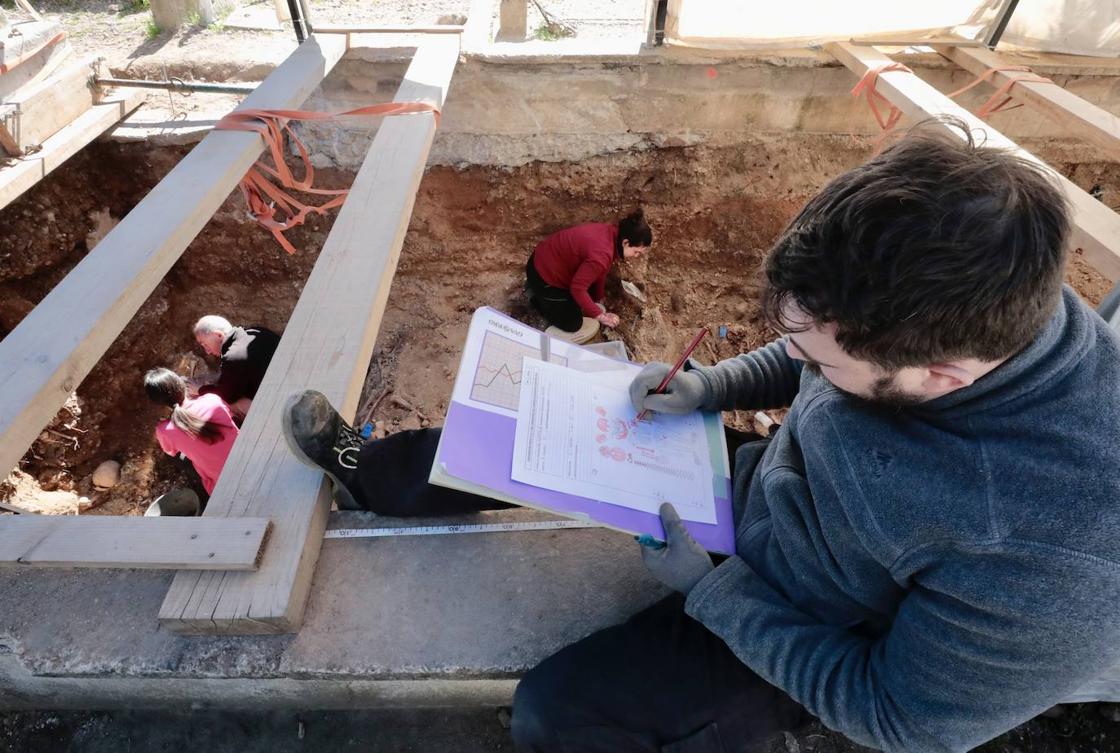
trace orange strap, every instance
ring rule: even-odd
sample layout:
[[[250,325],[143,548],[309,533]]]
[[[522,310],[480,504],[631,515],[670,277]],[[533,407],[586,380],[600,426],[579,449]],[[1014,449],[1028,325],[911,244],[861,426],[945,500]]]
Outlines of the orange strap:
[[[912,74],[911,69],[905,65],[895,62],[886,62],[868,68],[855,87],[851,90],[851,94],[858,97],[861,93],[865,95],[871,110],[882,130],[887,131],[894,127],[903,113],[886,99],[887,98],[876,91],[876,82],[880,74],[891,71],[904,71]],[[876,101],[881,101],[890,107],[885,117],[881,112]]]
[[[987,80],[997,72],[1017,72],[1033,74],[1028,76],[1009,77],[1008,81],[1001,85],[991,97],[977,110],[976,115],[983,120],[990,115],[1008,109],[1014,109],[1023,105],[1017,104],[1011,107],[1006,107],[1013,99],[1010,92],[1015,85],[1022,82],[1041,83],[1054,83],[1051,79],[1034,75],[1030,68],[1025,66],[996,66],[989,69],[975,78],[972,82],[948,94],[947,97],[953,98]]]
[[[291,255],[297,251],[283,235],[284,231],[303,223],[310,212],[325,214],[328,209],[343,205],[349,189],[322,189],[313,187],[314,171],[305,146],[288,125],[291,120],[331,120],[345,116],[397,115],[432,112],[438,126],[440,110],[430,102],[395,102],[334,113],[297,110],[276,110],[254,109],[237,110],[225,116],[215,125],[215,129],[258,132],[264,140],[273,165],[266,164],[263,157],[241,178],[240,187],[250,213],[259,224],[271,231],[279,244]],[[284,161],[283,145],[285,132],[296,147],[303,164],[303,179],[297,179]],[[274,183],[274,179],[285,188],[331,198],[317,205],[302,202]]]
[[[19,64],[32,57],[42,50],[63,40],[66,36],[66,32],[59,32],[53,37],[42,44],[32,49],[15,56],[13,59],[5,63],[0,63],[0,75],[4,74],[15,68]]]

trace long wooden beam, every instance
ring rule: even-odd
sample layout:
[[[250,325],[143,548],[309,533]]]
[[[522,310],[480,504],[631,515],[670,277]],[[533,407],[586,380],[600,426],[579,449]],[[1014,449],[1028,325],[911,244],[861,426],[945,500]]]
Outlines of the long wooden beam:
[[[17,160],[5,167],[0,167],[0,209],[6,206],[91,142],[111,128],[142,104],[145,95],[139,91],[119,91],[99,104],[94,105],[70,123],[44,140],[40,150]],[[21,147],[13,140],[12,148],[18,151]]]
[[[317,34],[432,34],[459,34],[463,32],[463,26],[450,24],[424,25],[390,25],[374,26],[352,25],[320,25],[316,24],[313,31]]]
[[[1015,84],[1010,93],[1017,99],[1040,111],[1074,135],[1081,137],[1099,146],[1114,160],[1120,160],[1120,118],[1053,83],[1043,83],[1024,80]],[[933,44],[934,49],[954,63],[977,76],[991,69],[1008,65],[1008,61],[996,52],[985,48],[967,49],[957,46]],[[1023,72],[998,71],[986,79],[993,88],[999,88],[1011,81],[1029,75]]]
[[[422,175],[436,128],[436,117],[429,113],[385,119],[380,127],[291,316],[238,439],[206,509],[206,516],[265,516],[275,523],[260,569],[255,573],[178,573],[159,613],[164,626],[186,633],[281,633],[299,630],[331,502],[321,474],[304,466],[289,452],[281,432],[280,411],[291,394],[309,388],[322,391],[347,418],[354,415]],[[420,44],[394,101],[428,100],[442,107],[458,57],[460,39],[452,34],[427,37]]]
[[[13,467],[29,445],[100,358],[171,267],[256,160],[264,145],[259,135],[252,132],[212,131],[84,258],[0,344],[0,476]],[[308,39],[263,82],[238,108],[290,108],[300,105],[345,52],[345,37],[328,36]]]
[[[268,519],[252,518],[226,519],[213,518],[19,515],[0,519],[0,567],[66,567],[225,570],[250,571],[256,569],[269,527]]]
[[[964,121],[969,128],[983,137],[987,145],[1011,150],[1020,156],[1040,165],[1044,163],[912,73],[905,71],[890,71],[878,74],[877,91],[910,118],[917,121],[939,115],[952,115]],[[1083,249],[1085,260],[1112,281],[1120,281],[1120,216],[1058,173],[1054,174],[1072,205],[1074,225],[1071,240],[1072,247]],[[827,44],[825,48],[859,77],[869,69],[892,62],[889,57],[871,47],[864,47],[841,42]],[[945,124],[940,125],[950,132],[959,135],[957,130]]]

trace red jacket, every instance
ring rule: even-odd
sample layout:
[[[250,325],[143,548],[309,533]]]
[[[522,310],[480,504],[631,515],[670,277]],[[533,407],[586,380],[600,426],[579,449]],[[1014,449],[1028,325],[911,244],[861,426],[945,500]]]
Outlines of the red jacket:
[[[607,274],[616,256],[618,229],[615,223],[588,223],[561,230],[547,237],[536,247],[533,257],[534,267],[549,286],[568,289],[586,317],[594,318],[603,313],[595,301],[604,297]]]

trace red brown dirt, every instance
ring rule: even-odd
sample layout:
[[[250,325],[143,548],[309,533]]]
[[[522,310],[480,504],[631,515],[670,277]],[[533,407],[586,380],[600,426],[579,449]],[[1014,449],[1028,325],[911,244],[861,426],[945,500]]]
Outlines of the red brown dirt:
[[[359,418],[376,421],[383,432],[441,423],[472,310],[488,304],[540,326],[521,293],[525,259],[537,241],[552,231],[577,222],[612,219],[641,204],[656,229],[655,250],[649,258],[621,265],[608,290],[608,306],[622,315],[623,324],[607,337],[623,339],[635,361],[672,360],[699,326],[712,330],[697,355],[709,363],[760,346],[773,335],[754,317],[750,288],[765,250],[804,200],[834,175],[866,158],[868,145],[842,136],[804,135],[793,138],[761,137],[746,145],[726,148],[682,148],[601,156],[578,163],[536,163],[513,169],[435,167],[422,183],[366,382]],[[316,217],[290,235],[301,253],[288,257],[263,230],[248,221],[237,194],[227,200],[77,390],[77,410],[63,411],[20,464],[46,490],[72,491],[92,498],[94,514],[139,514],[151,499],[175,485],[202,489],[189,465],[161,454],[151,433],[163,412],[144,398],[141,375],[153,366],[206,370],[189,330],[199,315],[218,312],[236,322],[283,329],[332,220]],[[139,145],[96,144],[0,214],[0,336],[5,335],[182,156],[186,149],[151,150]],[[1104,185],[1111,196],[1120,184],[1120,169],[1113,165],[1069,164],[1059,168],[1084,186]],[[1110,286],[1095,271],[1075,259],[1068,279],[1094,305]],[[122,483],[108,492],[93,491],[88,476],[106,458],[122,462]],[[637,284],[647,299],[643,305],[621,292],[618,276]],[[321,170],[326,185],[346,185],[353,176]],[[750,417],[733,414],[728,420],[743,426]]]

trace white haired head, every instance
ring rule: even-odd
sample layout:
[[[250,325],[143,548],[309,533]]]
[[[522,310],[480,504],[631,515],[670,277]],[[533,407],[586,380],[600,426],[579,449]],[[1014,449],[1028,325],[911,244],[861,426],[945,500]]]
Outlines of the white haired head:
[[[231,323],[223,317],[215,315],[205,315],[198,320],[193,329],[194,336],[199,345],[208,354],[215,357],[220,357],[223,342],[233,329]]]

